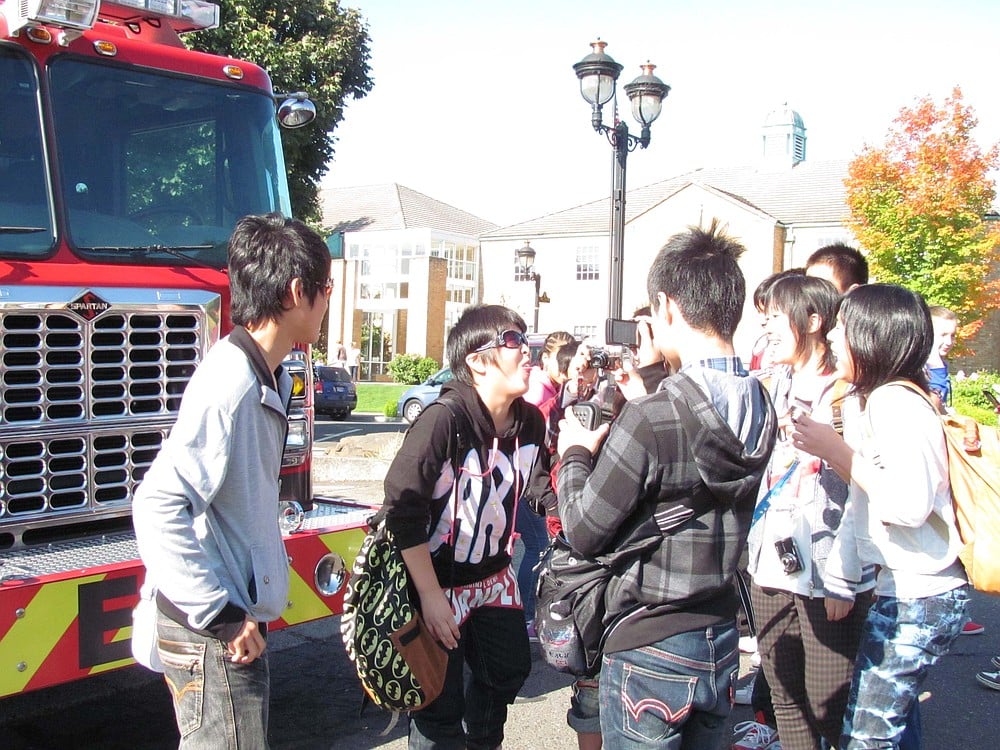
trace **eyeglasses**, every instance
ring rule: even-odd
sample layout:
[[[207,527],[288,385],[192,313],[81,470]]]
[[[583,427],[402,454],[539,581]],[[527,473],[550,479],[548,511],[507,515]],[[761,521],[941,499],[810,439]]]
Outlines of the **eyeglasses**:
[[[327,298],[331,298],[334,287],[334,282],[332,279],[328,279],[324,286],[324,291],[327,297]]]
[[[473,353],[479,353],[487,351],[494,348],[501,348],[518,349],[527,344],[528,342],[524,333],[517,330],[505,330],[497,335],[495,339],[473,350]]]

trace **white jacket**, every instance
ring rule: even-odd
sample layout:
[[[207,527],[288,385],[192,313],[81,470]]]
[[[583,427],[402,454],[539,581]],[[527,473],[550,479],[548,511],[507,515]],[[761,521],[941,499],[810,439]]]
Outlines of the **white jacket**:
[[[923,398],[901,385],[887,384],[876,389],[869,398],[862,421],[861,455],[876,466],[875,478],[866,492],[853,481],[846,513],[854,530],[861,560],[881,565],[876,588],[877,595],[908,599],[920,598],[946,592],[968,582],[958,557],[962,544],[957,528],[950,488],[945,438],[939,416]]]

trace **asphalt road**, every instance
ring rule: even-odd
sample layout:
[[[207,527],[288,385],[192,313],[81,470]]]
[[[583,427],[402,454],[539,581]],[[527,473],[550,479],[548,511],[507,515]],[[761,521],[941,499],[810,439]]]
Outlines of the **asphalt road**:
[[[388,419],[371,414],[361,414],[355,413],[345,420],[333,420],[326,418],[319,418],[315,421],[314,430],[314,439],[317,444],[332,442],[351,435],[358,436],[390,432],[401,433],[405,431],[409,424],[399,418]]]

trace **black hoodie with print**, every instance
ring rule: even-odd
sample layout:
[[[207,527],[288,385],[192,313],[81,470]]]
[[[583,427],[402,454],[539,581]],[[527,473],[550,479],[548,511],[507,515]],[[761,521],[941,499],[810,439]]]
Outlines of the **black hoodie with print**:
[[[427,542],[439,583],[444,587],[465,585],[482,580],[510,565],[508,545],[515,518],[515,502],[529,502],[555,506],[549,475],[549,456],[544,446],[545,426],[539,409],[518,397],[512,405],[513,425],[505,434],[497,435],[493,420],[474,387],[453,380],[443,386],[439,400],[429,405],[406,433],[402,446],[391,464],[384,483],[386,524],[403,550]],[[460,465],[457,505],[453,494],[455,457]],[[456,442],[456,426],[462,435]]]

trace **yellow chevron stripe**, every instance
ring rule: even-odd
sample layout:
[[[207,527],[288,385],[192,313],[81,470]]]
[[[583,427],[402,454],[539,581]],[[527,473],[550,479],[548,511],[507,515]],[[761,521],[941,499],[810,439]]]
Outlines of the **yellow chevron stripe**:
[[[290,605],[282,612],[282,617],[288,625],[293,625],[327,616],[333,613],[323,600],[306,581],[297,572],[294,568],[290,567],[289,572],[289,599]]]
[[[0,642],[0,697],[21,692],[36,673],[46,658],[70,627],[77,616],[78,602],[77,588],[81,585],[104,580],[105,574],[44,584],[26,607],[24,617],[16,621],[7,634]],[[22,662],[27,666],[24,671],[17,671],[17,665]]]
[[[337,532],[322,534],[320,538],[331,552],[338,552],[343,557],[349,569],[352,565],[366,533],[363,529],[351,529]]]

